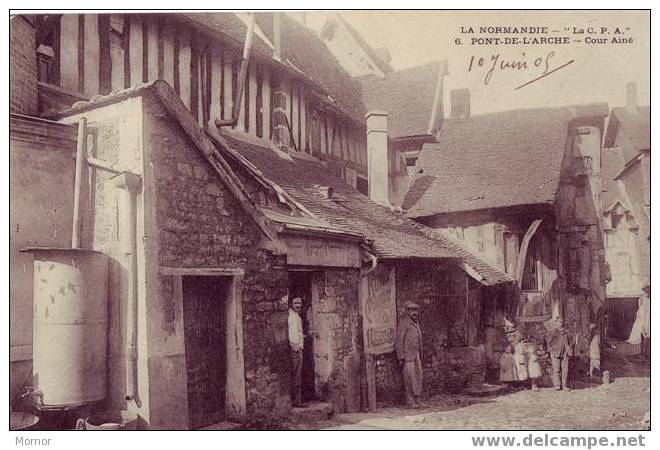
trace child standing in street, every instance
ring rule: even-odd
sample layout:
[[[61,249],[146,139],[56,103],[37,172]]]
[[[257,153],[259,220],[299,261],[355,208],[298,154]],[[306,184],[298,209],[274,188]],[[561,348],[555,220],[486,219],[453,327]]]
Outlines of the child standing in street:
[[[514,357],[515,366],[517,374],[518,387],[523,389],[524,385],[519,382],[527,381],[528,376],[527,365],[525,347],[525,342],[526,341],[522,340],[516,344],[513,359]]]
[[[542,375],[541,367],[539,361],[539,357],[538,353],[541,349],[540,346],[533,345],[529,347],[530,350],[528,358],[528,367],[529,377],[531,380],[531,389],[535,391],[539,391],[539,382]]]
[[[517,381],[516,371],[514,358],[512,353],[513,351],[511,345],[507,345],[504,352],[501,356],[499,361],[500,369],[500,381],[507,384],[511,388],[513,384]]]

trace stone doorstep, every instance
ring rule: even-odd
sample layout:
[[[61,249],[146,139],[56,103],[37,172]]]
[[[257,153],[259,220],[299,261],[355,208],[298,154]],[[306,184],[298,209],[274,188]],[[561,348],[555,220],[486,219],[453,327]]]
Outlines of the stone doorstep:
[[[305,403],[303,407],[293,407],[290,414],[289,421],[293,423],[305,423],[328,420],[334,413],[333,405],[329,403],[314,401],[316,402],[311,402]]]

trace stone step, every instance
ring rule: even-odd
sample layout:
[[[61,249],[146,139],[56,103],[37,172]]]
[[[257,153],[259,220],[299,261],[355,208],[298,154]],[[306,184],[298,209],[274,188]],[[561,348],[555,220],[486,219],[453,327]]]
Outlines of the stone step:
[[[317,421],[321,421],[329,419],[334,413],[332,404],[318,401],[304,403],[302,407],[293,407],[291,411],[290,422],[295,423],[307,423]]]

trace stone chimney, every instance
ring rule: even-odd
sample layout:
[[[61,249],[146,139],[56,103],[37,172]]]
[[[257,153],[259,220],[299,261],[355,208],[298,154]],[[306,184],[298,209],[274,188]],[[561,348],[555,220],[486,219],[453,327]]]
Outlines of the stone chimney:
[[[466,88],[461,89],[454,89],[450,91],[450,98],[451,108],[450,119],[466,119],[470,117],[470,90]]]
[[[273,59],[280,61],[282,56],[281,47],[281,13],[277,12],[273,12]]]
[[[375,202],[388,207],[390,206],[389,195],[388,141],[387,112],[373,110],[366,113],[367,129],[368,167],[368,179],[369,197]]]
[[[637,82],[631,81],[626,84],[626,106],[627,110],[631,113],[637,113]]]

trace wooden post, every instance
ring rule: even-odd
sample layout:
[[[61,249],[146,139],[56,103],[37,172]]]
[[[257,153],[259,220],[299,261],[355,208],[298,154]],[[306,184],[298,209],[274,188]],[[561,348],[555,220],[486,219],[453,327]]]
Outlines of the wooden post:
[[[143,67],[142,74],[142,82],[144,83],[148,82],[149,78],[149,49],[148,26],[148,19],[146,14],[142,14],[142,63]]]
[[[111,93],[111,81],[112,65],[110,49],[110,16],[107,14],[98,14],[98,21],[99,47],[99,93],[104,95]]]
[[[360,280],[358,295],[359,297],[360,319],[362,323],[361,329],[362,333],[363,351],[364,358],[363,360],[366,385],[366,399],[363,399],[363,405],[368,411],[372,411],[376,408],[377,402],[376,398],[375,375],[375,358],[373,354],[369,353],[367,346],[368,343],[367,328],[364,321],[366,316],[367,301],[370,294],[369,284],[369,280],[368,276],[363,276]]]
[[[122,33],[122,44],[124,55],[124,88],[129,88],[131,84],[130,43],[131,21],[131,16],[126,13],[123,17],[124,21]]]
[[[175,30],[174,37],[173,50],[174,56],[173,54],[174,73],[173,75],[174,89],[177,95],[180,95],[180,84],[179,61],[180,45],[179,38],[179,34],[177,30]]]
[[[78,56],[77,60],[78,70],[78,92],[84,94],[85,90],[85,75],[84,70],[85,66],[84,62],[85,46],[85,14],[78,14]]]
[[[195,42],[195,36],[191,35],[191,49],[190,72],[190,111],[195,119],[197,120],[199,116],[198,113],[198,101],[199,93],[198,89],[199,87],[198,83],[199,79],[199,52]]]
[[[157,19],[157,34],[158,56],[157,60],[158,62],[158,79],[164,79],[164,27],[162,19]]]

